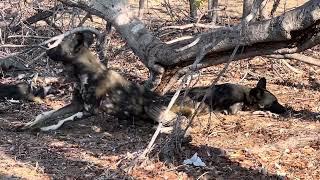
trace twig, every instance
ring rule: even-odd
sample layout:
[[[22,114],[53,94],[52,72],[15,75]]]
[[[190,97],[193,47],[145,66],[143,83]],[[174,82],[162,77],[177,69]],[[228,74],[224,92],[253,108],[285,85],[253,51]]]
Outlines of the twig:
[[[224,67],[220,72],[217,77],[207,90],[199,105],[198,105],[191,118],[186,128],[185,129],[183,134],[185,134],[186,133],[188,129],[191,125],[195,117],[202,108],[202,106],[204,103],[204,102],[210,94],[211,90],[213,87],[220,79],[227,69],[229,65],[232,61],[235,55],[239,48],[239,44],[238,46],[236,46],[233,52],[228,61],[225,65]]]
[[[161,122],[158,125],[156,130],[150,141],[148,145],[143,152],[139,157],[139,159],[145,159],[147,154],[152,150],[152,147],[160,132],[161,132],[162,126],[163,126]]]
[[[269,57],[279,59],[287,59],[285,58],[297,60],[311,65],[320,66],[320,59],[317,59],[312,57],[297,53],[294,53],[290,54],[277,54],[265,55],[265,57]]]
[[[100,40],[102,35],[101,34],[99,31],[93,28],[89,27],[77,27],[60,35],[50,38],[50,39],[43,42],[38,45],[40,47],[45,48],[42,46],[47,45],[49,47],[44,49],[49,49],[53,48],[57,46],[61,43],[64,38],[70,35],[75,33],[88,31],[95,34],[98,40]],[[52,43],[53,41],[53,44],[49,44]]]
[[[271,13],[271,17],[275,16],[274,15],[274,14],[279,6],[280,2],[280,0],[274,0],[274,1],[271,12],[270,15]]]
[[[179,26],[168,26],[160,28],[160,32],[161,31],[169,29],[177,29],[182,30],[194,27],[198,27],[211,29],[218,28],[225,28],[224,26],[220,26],[214,25],[214,26],[211,24],[195,23],[190,23],[192,24],[187,24]]]
[[[139,7],[138,16],[140,20],[143,18],[144,12],[145,0],[139,0]]]
[[[32,61],[27,64],[26,67],[28,67],[32,64],[38,60],[46,54],[46,52],[42,52],[41,54],[36,57],[37,58],[32,59]]]
[[[205,175],[209,173],[209,171],[208,171],[204,173],[197,178],[197,180],[201,180],[199,179],[201,178]]]
[[[39,36],[35,36],[21,35],[11,35],[7,37],[8,39],[13,38],[25,38],[40,39],[48,39],[51,37]]]
[[[281,60],[282,64],[283,64],[289,69],[295,73],[300,74],[304,73],[300,70],[291,66],[287,61],[283,60]]]
[[[91,20],[92,21],[93,21],[92,16],[90,13],[87,13],[80,22],[77,27],[79,27],[83,25],[86,21],[86,20],[90,18]]]
[[[27,47],[31,48],[36,47],[40,47],[37,45],[23,45],[9,44],[3,44],[5,45],[0,45],[0,48],[23,48]]]

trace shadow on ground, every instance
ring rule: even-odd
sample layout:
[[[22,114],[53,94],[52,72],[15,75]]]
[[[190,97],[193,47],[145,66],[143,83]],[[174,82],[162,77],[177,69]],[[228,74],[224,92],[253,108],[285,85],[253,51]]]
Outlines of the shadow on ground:
[[[144,169],[136,170],[132,173],[128,174],[119,167],[120,162],[124,165],[123,161],[130,161],[130,156],[133,156],[144,149],[153,134],[152,124],[129,125],[125,123],[120,123],[112,117],[101,115],[76,122],[68,123],[59,130],[50,133],[36,132],[17,132],[12,129],[15,125],[21,121],[25,122],[31,115],[12,113],[0,114],[0,161],[0,177],[11,179],[18,179],[22,178],[31,179],[108,179],[129,179],[145,177],[167,177],[168,168],[163,165],[154,169]],[[190,178],[206,177],[211,178],[216,178],[220,177],[228,179],[277,179],[277,176],[265,174],[257,170],[240,167],[239,163],[231,161],[225,154],[223,149],[206,146],[193,146],[189,144],[184,147],[182,156],[187,157],[191,157],[196,151],[208,165],[204,168],[198,168],[190,166],[182,166],[173,171],[174,177],[179,177],[179,172],[183,172]]]

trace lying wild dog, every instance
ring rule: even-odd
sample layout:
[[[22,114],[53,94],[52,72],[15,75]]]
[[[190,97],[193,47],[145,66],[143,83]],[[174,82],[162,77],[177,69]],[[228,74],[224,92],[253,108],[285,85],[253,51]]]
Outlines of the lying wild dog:
[[[236,114],[240,110],[244,108],[248,109],[269,111],[277,114],[281,114],[286,112],[286,108],[280,104],[275,96],[271,92],[266,89],[266,78],[261,78],[257,83],[256,87],[252,88],[246,86],[235,84],[228,83],[216,85],[211,89],[210,95],[206,98],[205,103],[210,109],[208,110],[221,111],[225,111],[231,114]],[[198,87],[189,89],[188,97],[195,102],[197,102],[193,104],[200,103],[205,94],[208,87]]]
[[[12,84],[0,84],[0,99],[3,100],[8,99],[21,100],[25,100],[32,101],[37,103],[41,103],[43,102],[41,98],[44,98],[48,92],[50,90],[46,87],[36,87],[38,88],[31,87],[31,85],[29,83],[25,82],[18,82],[20,83]]]
[[[40,127],[42,131],[54,130],[60,127],[64,122],[87,117],[95,114],[100,111],[104,111],[110,114],[113,114],[120,118],[132,119],[132,117],[142,119],[147,118],[157,122],[161,122],[165,125],[170,126],[177,117],[177,114],[171,111],[164,113],[167,104],[161,96],[135,83],[128,81],[116,72],[108,69],[93,55],[88,48],[93,42],[93,35],[89,33],[77,33],[71,38],[66,38],[57,46],[47,51],[47,55],[53,60],[64,64],[64,68],[75,82],[74,90],[71,104],[63,107],[57,110],[52,110],[38,115],[35,120],[26,124],[23,129],[31,129]],[[60,120],[57,124],[44,127],[43,124],[60,118],[63,116],[69,116]]]

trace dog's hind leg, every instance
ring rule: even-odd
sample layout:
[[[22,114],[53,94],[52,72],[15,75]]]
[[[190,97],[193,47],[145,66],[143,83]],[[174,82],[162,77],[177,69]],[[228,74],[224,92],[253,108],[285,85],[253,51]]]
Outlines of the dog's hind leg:
[[[229,110],[230,114],[234,115],[238,113],[237,112],[241,111],[244,105],[244,103],[242,102],[237,102],[239,103],[235,103],[229,107]]]
[[[41,127],[40,130],[42,131],[46,131],[55,130],[61,127],[64,123],[68,121],[72,121],[76,119],[79,119],[84,117],[84,113],[82,112],[77,112],[77,113],[71,116],[66,118],[59,121],[58,122],[57,124],[44,127]]]
[[[177,114],[171,111],[166,112],[166,107],[161,105],[154,104],[150,104],[149,106],[144,108],[146,113],[150,118],[156,122],[161,123],[159,122],[163,123],[164,126],[171,126],[176,118],[177,118]]]
[[[32,128],[37,125],[41,123],[46,121],[53,120],[58,117],[61,116],[67,115],[72,113],[73,114],[78,112],[82,110],[82,106],[76,103],[72,103],[68,105],[56,110],[47,111],[40,114],[35,118],[35,120],[28,123],[24,125],[21,129],[23,129],[23,130]]]

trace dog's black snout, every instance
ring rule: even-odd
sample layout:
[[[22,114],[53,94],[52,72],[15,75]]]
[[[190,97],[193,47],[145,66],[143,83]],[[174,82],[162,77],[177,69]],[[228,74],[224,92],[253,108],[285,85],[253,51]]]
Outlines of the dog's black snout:
[[[46,51],[47,56],[51,59],[55,61],[61,61],[63,57],[61,45],[57,45],[59,46],[53,48]]]
[[[274,102],[273,102],[269,108],[267,110],[271,111],[272,113],[281,114],[285,113],[287,110],[287,109],[276,101]]]

